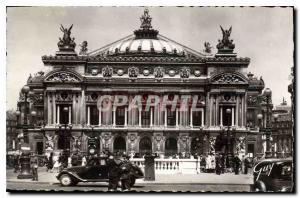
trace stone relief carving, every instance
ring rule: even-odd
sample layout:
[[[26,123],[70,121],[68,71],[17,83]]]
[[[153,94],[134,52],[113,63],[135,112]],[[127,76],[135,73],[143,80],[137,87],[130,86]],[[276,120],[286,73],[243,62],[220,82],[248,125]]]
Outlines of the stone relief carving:
[[[130,67],[128,70],[128,74],[130,78],[137,78],[139,71],[137,67]]]
[[[239,153],[244,153],[245,151],[245,143],[246,137],[244,136],[240,136],[242,137],[237,138],[236,147],[236,152]]]
[[[76,76],[74,74],[62,72],[58,72],[60,73],[56,73],[47,78],[46,81],[55,82],[80,82],[81,80]]]
[[[180,72],[180,77],[183,78],[189,78],[190,74],[190,69],[186,67],[185,67],[181,69]]]
[[[102,71],[103,77],[110,78],[108,77],[112,77],[113,73],[113,68],[109,66],[105,66],[107,67],[102,68]]]
[[[59,93],[55,94],[55,100],[58,101],[72,101],[72,94],[71,94],[67,92],[61,92],[63,93]]]
[[[80,50],[79,55],[87,55],[88,47],[87,49],[88,43],[87,41],[83,41],[82,44],[80,44],[81,49]]]
[[[54,136],[52,136],[47,134],[45,135],[46,137],[46,141],[45,146],[46,150],[53,150],[54,148]]]
[[[245,83],[245,81],[241,78],[238,76],[234,74],[223,74],[219,76],[215,79],[214,80],[213,82],[215,83],[222,84],[236,84]]]
[[[247,101],[248,105],[253,105],[257,104],[257,97],[253,96],[248,96]]]
[[[80,151],[81,149],[81,137],[76,136],[72,136],[73,138],[73,150]]]
[[[155,69],[154,67],[154,74],[155,78],[163,78],[164,74],[164,68],[160,67],[156,67]]]

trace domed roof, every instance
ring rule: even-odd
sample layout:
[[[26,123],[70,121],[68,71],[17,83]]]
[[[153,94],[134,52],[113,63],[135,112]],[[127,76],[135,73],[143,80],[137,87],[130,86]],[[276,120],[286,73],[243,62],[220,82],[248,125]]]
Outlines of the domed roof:
[[[144,9],[144,15],[140,18],[141,22],[141,25],[139,29],[134,31],[134,34],[126,37],[92,52],[88,55],[95,56],[170,56],[175,57],[204,57],[208,54],[203,54],[191,49],[161,35],[159,35],[157,30],[152,29],[151,22],[152,18],[150,17],[148,9]]]
[[[142,53],[164,54],[183,55],[185,54],[184,49],[180,46],[173,42],[171,42],[165,39],[157,37],[158,38],[142,38],[138,39],[134,38],[130,38],[119,42],[110,46],[107,51],[107,55],[121,54]]]

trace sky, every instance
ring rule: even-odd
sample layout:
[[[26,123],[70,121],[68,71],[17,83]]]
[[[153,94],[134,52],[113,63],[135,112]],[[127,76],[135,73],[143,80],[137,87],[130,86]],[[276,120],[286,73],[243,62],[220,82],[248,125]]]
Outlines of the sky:
[[[216,52],[216,45],[222,36],[220,25],[227,30],[232,25],[231,39],[235,42],[235,51],[239,57],[248,57],[252,59],[247,70],[258,77],[262,76],[266,86],[272,90],[273,104],[278,105],[284,97],[290,105],[290,95],[286,89],[291,81],[290,74],[293,63],[293,52],[294,48],[293,37],[293,8],[279,8],[247,7],[241,8],[217,7],[148,7],[152,20],[152,26],[161,34],[184,45],[201,52],[206,41],[210,42],[214,47],[213,51]],[[58,49],[57,44],[58,38],[63,36],[60,30],[60,24],[68,28],[73,23],[72,36],[77,44],[76,50],[79,51],[79,44],[84,40],[88,41],[88,50],[92,51],[133,33],[140,25],[140,17],[143,13],[144,7],[8,7],[7,12],[7,23],[6,40],[7,44],[6,71],[6,109],[16,109],[20,89],[25,84],[30,73],[33,74],[46,69],[41,59],[42,55],[54,55]]]

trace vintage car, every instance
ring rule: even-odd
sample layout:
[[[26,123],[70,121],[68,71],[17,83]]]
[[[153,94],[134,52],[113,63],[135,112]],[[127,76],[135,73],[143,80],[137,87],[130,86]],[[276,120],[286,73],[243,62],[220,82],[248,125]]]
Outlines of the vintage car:
[[[109,173],[109,168],[107,164],[107,159],[99,158],[94,158],[90,160],[89,159],[86,166],[76,166],[64,169],[59,173],[56,177],[60,182],[62,186],[70,186],[75,185],[79,182],[108,182]],[[129,172],[130,172],[131,181],[131,185],[132,187],[135,183],[136,179],[139,179],[144,177],[142,170],[137,166],[131,163],[129,164],[131,164]]]
[[[291,192],[294,190],[293,181],[293,161],[290,157],[286,159],[267,159],[260,161],[255,165],[253,169],[254,179],[253,191],[260,192]]]

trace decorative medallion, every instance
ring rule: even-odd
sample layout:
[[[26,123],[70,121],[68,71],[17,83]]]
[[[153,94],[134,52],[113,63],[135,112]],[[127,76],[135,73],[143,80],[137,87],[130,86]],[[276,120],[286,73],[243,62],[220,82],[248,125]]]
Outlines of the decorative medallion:
[[[170,77],[174,77],[176,73],[174,70],[169,70],[169,75]]]
[[[148,76],[150,74],[150,70],[148,69],[144,69],[143,72],[144,76]]]
[[[195,70],[194,73],[195,76],[198,77],[201,75],[201,71],[199,70]]]
[[[128,74],[130,78],[137,78],[138,74],[139,71],[137,67],[130,67],[128,70]]]
[[[92,75],[94,76],[98,74],[98,69],[92,69],[91,72]]]
[[[186,67],[183,67],[180,71],[180,77],[183,78],[189,78],[190,74],[190,69]]]
[[[122,76],[124,74],[124,70],[122,69],[118,69],[117,72],[118,76]]]
[[[160,67],[156,67],[155,69],[154,67],[154,74],[155,78],[163,78],[164,72],[164,68]]]
[[[107,77],[105,78],[109,77],[112,77],[113,72],[113,68],[109,66],[105,66],[107,67],[102,68],[102,71],[103,77]]]

